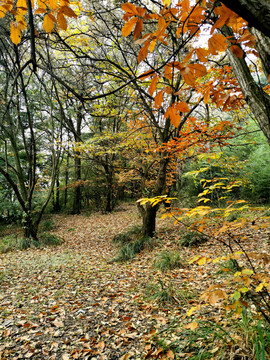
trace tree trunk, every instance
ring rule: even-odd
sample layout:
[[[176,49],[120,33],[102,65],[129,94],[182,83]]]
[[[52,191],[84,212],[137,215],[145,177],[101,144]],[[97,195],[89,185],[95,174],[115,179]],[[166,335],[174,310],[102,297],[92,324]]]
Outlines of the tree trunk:
[[[159,207],[159,204],[152,206],[149,204],[144,205],[146,206],[138,205],[139,212],[141,213],[143,220],[142,232],[143,236],[153,237],[155,233],[156,227],[156,217],[157,211]],[[169,160],[164,153],[162,153],[159,165],[159,170],[158,175],[155,186],[152,196],[154,197],[163,195],[166,191],[166,177],[167,169],[169,162]]]
[[[76,185],[74,191],[73,207],[72,214],[80,214],[81,210],[81,186],[80,182],[81,178],[81,160],[79,156],[81,155],[77,154],[76,153],[74,161],[75,171],[75,176],[74,174]]]
[[[38,234],[38,225],[35,224],[32,217],[30,210],[26,213],[24,218],[23,219],[22,223],[24,230],[24,235],[26,239],[32,239],[36,241],[38,241],[37,232]]]
[[[81,178],[81,161],[80,152],[75,152],[74,164],[75,168],[75,173],[74,175],[76,184],[74,192],[73,207],[72,214],[80,214],[81,210],[81,186],[80,182]],[[75,143],[80,142],[81,140],[81,134],[82,114],[82,106],[80,105],[79,104],[77,112],[77,116],[76,133],[74,137],[75,139]]]

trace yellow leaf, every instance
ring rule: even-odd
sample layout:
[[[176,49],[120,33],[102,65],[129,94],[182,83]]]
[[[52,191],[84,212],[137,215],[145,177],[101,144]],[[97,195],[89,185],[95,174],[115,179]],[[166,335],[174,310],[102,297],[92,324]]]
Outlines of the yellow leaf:
[[[57,8],[58,0],[49,0],[49,4],[52,9],[55,10]]]
[[[38,6],[38,8],[43,9],[47,10],[46,9],[46,4],[43,2],[45,1],[37,0]]]
[[[256,292],[260,292],[263,288],[264,287],[264,283],[260,283],[256,288],[255,290]]]
[[[133,18],[129,20],[129,21],[125,23],[124,27],[122,29],[122,35],[123,37],[127,37],[132,31],[134,26],[138,20],[138,18],[137,17],[133,17]]]
[[[244,269],[243,271],[242,269],[242,274],[248,275],[252,275],[254,273],[253,270],[249,269]]]
[[[10,37],[12,42],[16,45],[21,41],[21,32],[18,26],[18,24],[17,22],[13,22],[12,24],[11,22],[10,31]]]
[[[20,14],[25,14],[27,11],[27,7],[26,0],[18,0],[17,3],[17,9]]]
[[[0,18],[1,18],[5,17],[7,10],[1,6],[0,7]]]
[[[48,33],[51,33],[53,31],[54,27],[55,24],[50,15],[51,14],[46,14],[44,17],[43,26],[44,30]]]
[[[198,261],[198,265],[204,265],[205,264],[207,259],[205,258],[207,257],[200,257],[202,258]]]

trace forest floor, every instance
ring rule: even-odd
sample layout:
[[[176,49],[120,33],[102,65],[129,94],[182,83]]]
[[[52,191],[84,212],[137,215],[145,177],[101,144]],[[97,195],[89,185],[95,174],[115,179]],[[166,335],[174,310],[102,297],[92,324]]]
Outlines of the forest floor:
[[[2,254],[0,258],[0,311],[1,315],[0,332],[0,359],[37,359],[41,360],[96,359],[189,359],[204,346],[210,346],[207,359],[217,359],[223,346],[224,359],[234,359],[231,354],[238,354],[237,359],[252,359],[245,344],[246,335],[241,335],[236,326],[232,332],[233,320],[224,320],[220,306],[207,306],[201,310],[199,317],[187,316],[188,311],[199,302],[200,293],[216,281],[216,273],[220,282],[225,279],[220,265],[208,264],[204,266],[189,265],[187,261],[196,254],[218,256],[222,250],[219,244],[210,241],[198,247],[183,248],[179,242],[184,231],[182,227],[166,219],[158,221],[156,244],[152,249],[146,249],[132,261],[121,263],[110,261],[116,256],[118,248],[112,241],[114,236],[141,222],[134,205],[124,204],[111,214],[96,213],[89,216],[54,215],[55,228],[51,231],[64,240],[63,245],[41,249],[31,249]],[[250,250],[259,250],[269,254],[269,229],[262,230],[253,228],[250,222],[243,230],[242,243]],[[163,273],[153,266],[155,259],[164,250],[178,251],[185,263],[182,267]],[[194,334],[200,321],[208,320],[208,336],[210,345],[205,345],[203,336],[197,336],[192,346],[185,346],[187,338]],[[223,323],[223,338],[216,337],[211,339],[211,324]],[[223,343],[228,330],[230,334],[226,350]]]

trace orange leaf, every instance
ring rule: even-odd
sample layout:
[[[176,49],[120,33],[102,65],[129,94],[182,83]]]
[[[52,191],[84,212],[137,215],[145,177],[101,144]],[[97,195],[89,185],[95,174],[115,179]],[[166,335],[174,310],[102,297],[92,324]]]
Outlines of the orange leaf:
[[[236,57],[241,58],[243,57],[244,53],[242,49],[237,45],[232,45],[230,48],[230,50]]]
[[[156,85],[158,80],[158,76],[156,75],[155,75],[152,80],[152,81],[148,90],[149,94],[152,96],[154,92],[156,89]]]
[[[225,300],[223,299],[227,298],[227,294],[223,290],[219,289],[217,290],[216,290],[210,293],[207,300],[208,300],[211,305],[215,305],[219,300]]]
[[[194,52],[194,49],[193,49],[190,51],[189,52],[184,59],[184,63],[188,63],[188,62],[191,58]]]
[[[60,12],[69,17],[77,18],[77,15],[76,14],[72,9],[65,5],[66,6],[62,6],[59,11]]]
[[[199,61],[202,62],[207,62],[208,60],[208,54],[207,50],[200,47],[201,48],[197,48],[196,50],[196,54],[198,58]]]
[[[187,103],[183,102],[180,102],[178,103],[174,106],[178,111],[183,112],[189,112],[190,110],[190,109]]]
[[[166,79],[172,79],[173,73],[173,68],[171,63],[165,65],[164,75]]]
[[[216,55],[218,51],[225,51],[228,47],[228,43],[225,36],[221,34],[214,34],[209,38],[208,42],[209,52],[214,55]]]
[[[58,0],[49,0],[49,4],[52,9],[55,10],[57,7]]]
[[[165,118],[169,118],[171,122],[171,124],[178,128],[179,125],[181,120],[181,116],[179,114],[177,110],[172,107],[169,107],[165,113],[164,116]]]
[[[127,37],[132,31],[135,24],[138,20],[138,18],[137,17],[133,17],[133,18],[129,20],[129,21],[125,23],[124,27],[122,29],[122,35],[123,37]]]
[[[135,5],[128,2],[126,3],[121,5],[122,9],[122,10],[131,15],[138,15],[138,13]]]
[[[10,29],[10,37],[12,42],[16,45],[21,41],[21,32],[19,28],[18,29],[18,24],[17,22],[13,22],[12,24],[11,22]]]
[[[150,45],[150,41],[147,41],[144,45],[140,50],[138,56],[138,63],[139,63],[145,59],[147,57],[149,45]]]
[[[189,68],[194,74],[196,78],[205,76],[207,74],[207,70],[205,66],[201,64],[190,64],[186,66],[188,67],[186,68]]]
[[[183,0],[181,4],[182,6],[183,11],[187,13],[189,12],[190,8],[189,0]]]
[[[161,91],[156,95],[154,99],[155,101],[155,108],[158,109],[161,107],[163,100],[163,90]]]
[[[57,15],[57,19],[58,27],[63,30],[66,30],[67,28],[67,21],[63,14],[62,13],[58,13]]]
[[[42,8],[38,8],[35,12],[35,14],[42,14],[46,13],[46,10]]]
[[[55,23],[52,19],[53,18],[49,15],[51,14],[46,14],[44,17],[43,26],[44,29],[47,33],[51,33],[53,31]]]
[[[142,19],[138,19],[138,20],[135,27],[134,34],[134,40],[137,40],[141,35],[143,28],[143,23]]]
[[[210,98],[210,88],[208,87],[205,92],[204,95],[204,103],[207,104]]]

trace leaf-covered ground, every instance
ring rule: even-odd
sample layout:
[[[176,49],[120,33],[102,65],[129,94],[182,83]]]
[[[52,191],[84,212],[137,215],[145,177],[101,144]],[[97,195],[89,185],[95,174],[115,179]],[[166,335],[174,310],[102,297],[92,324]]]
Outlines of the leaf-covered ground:
[[[1,315],[0,333],[0,359],[44,359],[48,360],[87,359],[145,359],[149,358],[178,359],[189,359],[189,353],[181,352],[175,355],[169,346],[166,349],[166,338],[163,345],[154,340],[153,336],[161,332],[176,319],[181,319],[188,329],[192,320],[186,316],[188,310],[196,303],[199,293],[213,282],[210,265],[202,267],[185,265],[164,274],[153,267],[153,263],[159,253],[165,249],[178,250],[182,255],[182,259],[188,259],[197,253],[219,255],[220,245],[209,242],[197,248],[182,248],[178,242],[184,230],[165,220],[159,221],[158,236],[155,247],[138,255],[134,261],[125,263],[111,262],[117,252],[117,247],[112,241],[114,235],[125,231],[140,221],[135,206],[124,205],[112,214],[94,214],[90,216],[54,216],[55,226],[53,232],[63,239],[64,243],[58,247],[41,249],[30,249],[1,255],[0,271],[1,275],[0,311]],[[246,241],[248,247],[256,249],[259,243],[262,250],[269,253],[269,232],[249,229],[242,241]],[[209,308],[204,315],[210,318],[217,312]],[[170,297],[167,302],[161,303],[165,292]],[[176,329],[173,339],[180,335]]]

